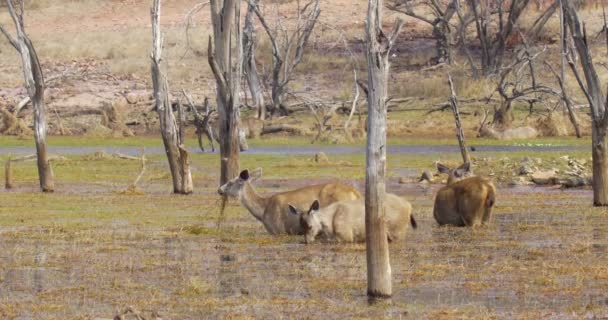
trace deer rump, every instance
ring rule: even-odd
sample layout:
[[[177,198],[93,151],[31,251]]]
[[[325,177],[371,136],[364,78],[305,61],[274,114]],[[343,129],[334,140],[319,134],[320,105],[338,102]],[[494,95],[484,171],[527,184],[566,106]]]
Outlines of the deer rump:
[[[440,189],[436,196],[434,206],[434,216],[439,225],[471,226],[475,226],[486,223],[491,218],[491,211],[495,202],[495,188],[489,180],[481,177],[471,177],[446,186]]]

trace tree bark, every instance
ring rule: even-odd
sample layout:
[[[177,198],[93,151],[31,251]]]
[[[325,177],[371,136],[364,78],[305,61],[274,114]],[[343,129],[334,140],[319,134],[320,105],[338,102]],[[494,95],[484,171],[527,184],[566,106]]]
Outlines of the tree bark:
[[[160,13],[161,7],[160,0],[153,0],[153,6],[151,11],[151,15],[153,36],[153,45],[151,59],[151,72],[153,84],[155,103],[155,108],[158,114],[161,134],[167,157],[172,177],[173,192],[177,194],[188,194],[192,192],[191,177],[185,176],[190,174],[189,164],[187,160],[187,152],[183,147],[180,151],[182,140],[178,123],[182,123],[181,119],[182,113],[178,109],[180,118],[176,120],[169,100],[168,91],[168,82],[160,67],[161,61],[163,38],[160,29]],[[190,183],[189,188],[186,187],[189,177]]]
[[[564,17],[570,30],[570,34],[580,58],[580,62],[584,72],[587,88],[580,82],[581,89],[585,92],[589,100],[591,110],[592,124],[592,143],[593,183],[594,206],[608,206],[608,151],[606,138],[608,125],[608,117],[606,113],[606,100],[602,92],[600,81],[594,66],[588,44],[584,27],[582,28],[574,6],[571,0],[563,0]]]
[[[15,40],[0,24],[0,30],[5,36],[10,43],[19,53],[21,58],[25,83],[29,98],[32,102],[34,111],[34,136],[37,153],[37,165],[39,176],[40,187],[43,192],[54,192],[54,179],[52,169],[49,162],[48,157],[46,137],[46,118],[44,100],[44,95],[45,85],[42,71],[37,54],[31,41],[25,32],[23,15],[24,13],[24,1],[19,1],[20,6],[18,11],[16,11],[11,0],[6,0],[7,7],[16,29],[17,37]]]
[[[213,43],[210,36],[208,48],[208,61],[216,79],[217,87],[217,107],[219,118],[220,157],[221,163],[220,184],[224,184],[238,174],[239,166],[239,94],[242,71],[242,46],[240,18],[240,0],[211,0],[210,4],[213,29]],[[231,47],[231,37],[234,33],[235,37],[235,47]]]
[[[391,270],[387,237],[387,227],[385,221],[385,185],[386,163],[386,124],[387,114],[386,101],[387,96],[389,63],[388,59],[390,50],[403,23],[398,20],[394,30],[388,35],[382,31],[382,20],[383,0],[369,0],[366,25],[366,50],[368,74],[368,116],[367,127],[368,133],[366,155],[366,192],[365,206],[367,273],[367,293],[370,298],[384,298],[392,296]]]

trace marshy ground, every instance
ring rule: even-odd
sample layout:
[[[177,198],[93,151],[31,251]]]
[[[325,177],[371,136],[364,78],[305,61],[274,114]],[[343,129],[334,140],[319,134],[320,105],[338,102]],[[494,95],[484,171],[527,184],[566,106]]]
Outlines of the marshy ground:
[[[218,228],[220,199],[217,195],[218,155],[196,154],[192,157],[195,193],[188,196],[172,196],[165,159],[160,155],[149,155],[146,172],[137,192],[124,192],[139,172],[139,162],[89,154],[70,156],[53,164],[57,182],[55,194],[38,193],[34,162],[14,164],[15,189],[0,192],[0,319],[80,319],[111,318],[130,305],[149,318],[155,313],[165,319],[231,318],[243,319],[312,318],[499,319],[588,319],[608,317],[608,222],[606,209],[592,207],[591,191],[533,187],[500,187],[493,220],[489,226],[475,230],[437,226],[432,216],[432,197],[441,184],[398,183],[399,177],[415,176],[440,157],[436,155],[389,154],[388,190],[411,200],[420,229],[410,232],[404,241],[390,245],[394,295],[391,303],[367,304],[365,246],[361,244],[342,245],[323,243],[306,246],[300,236],[268,236],[261,224],[234,200],[229,203]],[[330,155],[330,164],[309,163],[310,156],[242,154],[242,168],[264,167],[264,177],[255,184],[261,193],[270,193],[318,182],[338,179],[363,189],[364,154]],[[540,155],[546,161],[563,155],[561,150]],[[503,153],[478,153],[478,157],[503,157]],[[458,153],[442,154],[440,159],[457,160]],[[588,158],[588,151],[573,151],[569,153]],[[150,146],[160,141],[145,140]],[[20,144],[11,140],[5,144]]]

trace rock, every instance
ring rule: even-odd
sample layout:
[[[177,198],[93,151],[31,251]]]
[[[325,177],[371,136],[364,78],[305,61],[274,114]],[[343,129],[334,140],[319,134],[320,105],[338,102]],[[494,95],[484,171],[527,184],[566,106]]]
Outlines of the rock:
[[[425,181],[432,182],[433,180],[433,174],[428,170],[424,170],[420,178],[419,177],[419,182],[421,182]]]
[[[531,178],[534,183],[538,185],[544,185],[555,184],[556,174],[554,170],[549,170],[551,171],[540,171],[536,172],[531,175]]]
[[[312,160],[317,163],[327,163],[329,162],[329,158],[327,156],[324,152],[319,152],[315,154]]]
[[[569,188],[582,187],[591,185],[591,179],[590,177],[582,176],[576,176],[572,177],[568,177],[556,179],[556,183],[561,185],[565,188]]]
[[[533,185],[534,183],[526,178],[526,177],[521,176],[512,180],[509,184],[511,186],[522,186]]]
[[[527,175],[532,173],[535,172],[536,169],[532,167],[528,164],[522,164],[518,170],[517,174],[520,175]]]
[[[567,155],[565,155],[558,158],[561,160],[567,161],[570,160],[569,156]]]

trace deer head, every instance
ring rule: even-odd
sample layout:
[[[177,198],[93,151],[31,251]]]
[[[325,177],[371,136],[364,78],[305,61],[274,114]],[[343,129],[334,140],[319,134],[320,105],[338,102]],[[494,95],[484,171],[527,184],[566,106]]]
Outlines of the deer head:
[[[305,233],[305,240],[306,244],[314,242],[316,236],[322,229],[322,225],[318,217],[318,212],[320,208],[320,204],[318,200],[315,200],[307,212],[300,211],[295,207],[289,203],[289,209],[291,213],[300,217],[300,223]]]
[[[463,164],[457,168],[453,169],[439,162],[438,161],[436,165],[439,172],[448,174],[447,186],[449,185],[463,179],[472,175],[470,164],[468,162]]]
[[[227,196],[235,198],[240,198],[244,189],[245,185],[256,180],[260,178],[262,174],[262,168],[257,168],[251,173],[246,169],[241,172],[238,176],[227,182],[223,185],[218,188],[218,193],[223,196]]]

